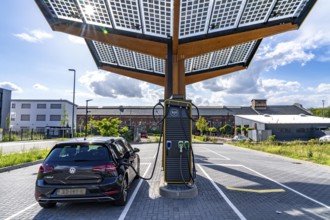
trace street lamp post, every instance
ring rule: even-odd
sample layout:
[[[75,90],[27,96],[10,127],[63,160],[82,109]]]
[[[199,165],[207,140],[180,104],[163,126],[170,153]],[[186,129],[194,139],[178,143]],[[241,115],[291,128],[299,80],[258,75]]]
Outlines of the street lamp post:
[[[69,71],[73,71],[74,75],[73,86],[73,99],[72,114],[72,127],[71,129],[72,133],[72,137],[74,137],[74,122],[75,116],[74,118],[75,110],[75,90],[76,74],[76,70],[74,69],[68,69]]]
[[[88,133],[87,129],[88,117],[88,102],[91,101],[92,101],[92,99],[88,99],[87,101],[86,99],[86,110],[85,125],[85,138],[87,138],[87,133]]]
[[[323,107],[322,110],[322,115],[324,118],[324,106],[325,100],[322,100]]]

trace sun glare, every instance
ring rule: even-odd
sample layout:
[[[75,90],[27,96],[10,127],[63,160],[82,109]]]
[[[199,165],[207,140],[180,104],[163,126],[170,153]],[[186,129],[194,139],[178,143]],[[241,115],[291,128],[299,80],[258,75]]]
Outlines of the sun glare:
[[[86,5],[85,8],[85,13],[89,15],[93,15],[94,13],[94,7],[90,5]]]

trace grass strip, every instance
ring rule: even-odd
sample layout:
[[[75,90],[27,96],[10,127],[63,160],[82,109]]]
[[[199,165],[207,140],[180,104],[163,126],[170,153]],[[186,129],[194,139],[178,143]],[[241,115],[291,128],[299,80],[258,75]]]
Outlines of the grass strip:
[[[324,143],[315,141],[301,142],[303,141],[281,142],[256,142],[242,141],[240,142],[235,142],[231,143],[232,145],[270,153],[284,156],[296,159],[308,161],[316,163],[330,166],[330,143]]]
[[[43,149],[33,148],[33,149],[19,153],[17,153],[3,154],[1,150],[0,153],[0,168],[7,167],[11,166],[39,160],[44,159],[47,155],[49,153],[50,149]]]

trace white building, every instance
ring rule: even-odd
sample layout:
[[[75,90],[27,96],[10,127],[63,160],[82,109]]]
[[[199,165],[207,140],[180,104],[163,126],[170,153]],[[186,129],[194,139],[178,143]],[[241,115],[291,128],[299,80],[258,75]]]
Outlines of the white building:
[[[74,129],[76,126],[76,120],[77,104],[74,108],[74,114],[72,118],[73,108],[73,103],[66,100],[31,100],[15,99],[11,100],[10,121],[10,128],[14,131],[18,131],[22,129],[28,129],[38,131],[46,131],[46,129],[57,127],[63,127],[63,121],[67,120],[64,127],[72,127],[72,120],[74,120]]]
[[[253,131],[249,132],[249,137],[251,138],[256,141],[262,140],[266,140],[269,135],[275,135],[277,140],[285,141],[298,140],[308,140],[314,138],[318,138],[326,134],[326,130],[330,127],[330,118],[326,118],[302,114],[296,115],[273,115],[266,114],[262,115],[235,115],[235,126],[243,126],[255,129]],[[252,136],[250,137],[250,133]]]

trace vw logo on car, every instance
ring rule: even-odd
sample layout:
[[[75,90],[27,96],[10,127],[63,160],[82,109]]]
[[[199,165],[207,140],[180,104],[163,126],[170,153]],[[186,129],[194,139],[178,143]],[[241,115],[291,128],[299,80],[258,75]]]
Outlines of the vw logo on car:
[[[72,174],[74,174],[76,172],[76,168],[72,167],[69,169],[69,173]]]

